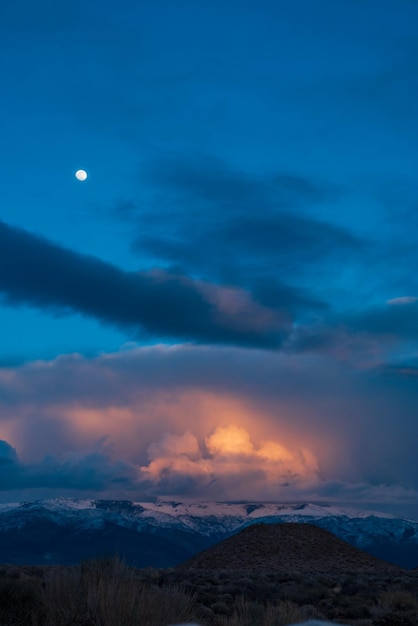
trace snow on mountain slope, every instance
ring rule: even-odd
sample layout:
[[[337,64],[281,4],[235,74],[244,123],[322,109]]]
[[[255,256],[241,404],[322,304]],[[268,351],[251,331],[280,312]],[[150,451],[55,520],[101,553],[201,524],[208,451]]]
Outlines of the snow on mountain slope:
[[[187,503],[160,500],[155,502],[139,502],[60,498],[12,504],[0,506],[0,532],[15,525],[21,527],[34,519],[43,519],[64,526],[77,524],[84,528],[96,528],[106,521],[123,527],[133,527],[139,530],[144,527],[161,527],[187,530],[208,536],[231,533],[251,523],[300,522],[315,523],[341,534],[346,526],[351,526],[350,521],[355,521],[357,540],[361,541],[362,537],[358,536],[359,529],[365,537],[371,532],[375,536],[384,537],[388,534],[402,535],[407,527],[412,534],[418,533],[418,522],[403,520],[387,514],[376,512],[361,512],[351,509],[312,504],[240,503],[217,502]]]
[[[397,518],[388,514],[376,512],[361,512],[356,510],[315,504],[306,504],[202,502],[180,502],[161,500],[154,502],[141,502],[59,498],[48,500],[0,505],[0,561],[1,557],[1,545],[6,536],[18,532],[26,541],[25,530],[35,529],[40,533],[42,528],[61,529],[61,533],[75,533],[78,541],[82,535],[94,538],[109,532],[117,532],[120,542],[122,536],[139,537],[172,538],[173,545],[186,546],[189,551],[220,540],[253,523],[301,522],[315,524],[332,532],[344,540],[377,556],[408,567],[418,566],[418,522]],[[177,557],[181,561],[181,550]]]

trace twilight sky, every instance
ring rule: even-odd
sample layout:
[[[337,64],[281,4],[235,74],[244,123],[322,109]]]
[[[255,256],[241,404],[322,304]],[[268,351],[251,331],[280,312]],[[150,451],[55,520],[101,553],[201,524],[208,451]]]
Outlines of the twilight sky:
[[[231,500],[317,501],[379,509],[418,518],[418,178],[418,3],[414,0],[175,0],[71,0],[18,0],[0,3],[0,147],[0,501],[57,496],[92,496],[142,500],[156,497]],[[73,174],[83,167],[89,178],[81,183]]]

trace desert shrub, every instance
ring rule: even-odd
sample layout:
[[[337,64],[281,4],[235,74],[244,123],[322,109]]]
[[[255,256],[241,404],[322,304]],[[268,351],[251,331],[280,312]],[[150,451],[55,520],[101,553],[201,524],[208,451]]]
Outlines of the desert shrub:
[[[3,626],[32,626],[41,623],[43,609],[42,596],[42,589],[40,581],[28,579],[22,580],[20,579],[9,578],[0,580],[0,624]]]
[[[242,588],[250,588],[254,585],[254,581],[258,578],[252,577],[248,575],[240,576],[239,583]]]
[[[269,604],[265,605],[255,602],[250,602],[242,597],[237,600],[234,606],[233,614],[229,617],[220,622],[221,626],[285,626],[307,619],[307,613],[289,601],[283,601],[275,605]]]
[[[205,626],[287,626],[313,617],[358,626],[418,626],[417,577],[405,574],[403,579],[399,577],[390,584],[382,577],[331,577],[314,574],[285,576],[270,572],[258,575],[245,571],[222,573],[198,571],[185,573],[172,570],[134,570],[115,557],[83,562],[79,567],[12,568],[6,565],[0,572],[0,626],[167,626],[171,624],[195,622]]]
[[[321,601],[329,598],[335,595],[333,591],[329,587],[325,587],[310,580],[307,584],[299,584],[291,583],[283,585],[280,589],[280,597],[289,600],[298,605],[307,604],[317,604]]]
[[[199,617],[199,624],[205,624],[210,623],[210,624],[214,623],[214,613],[209,607],[200,605],[197,610],[197,614]]]
[[[45,595],[46,617],[45,626],[114,626],[119,623],[125,626],[166,626],[171,623],[191,621],[195,618],[194,609],[194,598],[175,588],[146,585],[135,577],[135,571],[126,566],[123,562],[116,558],[84,562],[80,568],[67,568],[51,575],[45,580]]]
[[[210,608],[214,614],[217,614],[229,616],[233,613],[233,606],[230,604],[226,602],[219,600],[212,604]]]
[[[390,590],[384,592],[380,595],[379,602],[382,607],[386,609],[401,610],[405,610],[418,609],[418,601],[410,592],[401,590]]]
[[[400,613],[396,612],[393,612],[383,615],[373,622],[375,626],[416,626],[417,624],[415,619],[407,615]]]
[[[229,594],[232,596],[240,595],[241,591],[241,589],[240,585],[236,583],[227,582],[223,584],[219,587],[219,589],[220,593],[225,594]]]
[[[368,618],[371,616],[371,612],[367,602],[362,596],[354,596],[347,598],[343,598],[340,600],[339,607],[344,618],[353,619],[357,619]]]
[[[293,603],[289,601],[282,601],[277,605],[273,606],[269,604],[266,608],[266,614],[263,622],[263,626],[286,626],[289,624],[298,622],[306,619],[308,616],[306,612],[303,608],[297,606]]]
[[[234,608],[232,616],[225,622],[225,626],[257,626],[262,623],[265,607],[259,603],[250,601],[241,596],[236,601],[234,604]]]
[[[351,582],[345,583],[343,587],[342,588],[342,593],[347,596],[354,596],[358,594],[367,590],[367,585],[366,585],[360,581],[355,581],[357,582]]]
[[[20,573],[18,568],[13,568],[7,567],[9,568],[2,568],[1,575],[1,577],[3,577],[11,579],[16,579],[20,578]]]

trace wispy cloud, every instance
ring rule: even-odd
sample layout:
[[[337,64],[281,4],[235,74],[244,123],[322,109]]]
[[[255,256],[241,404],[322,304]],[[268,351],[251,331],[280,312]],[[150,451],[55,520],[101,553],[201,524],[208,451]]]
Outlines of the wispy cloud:
[[[394,298],[390,299],[385,302],[389,305],[401,305],[399,306],[405,305],[412,304],[418,301],[418,297],[414,296],[401,296]]]
[[[175,155],[150,162],[144,169],[142,177],[146,184],[155,187],[158,203],[158,215],[164,214],[164,228],[153,216],[154,210],[146,204],[137,210],[134,202],[122,202],[113,214],[141,225],[132,246],[138,254],[150,254],[170,263],[183,265],[206,276],[230,275],[240,281],[272,275],[286,282],[290,272],[299,273],[307,269],[307,264],[317,264],[329,259],[336,259],[336,252],[353,257],[363,251],[363,240],[339,225],[312,217],[308,211],[318,203],[334,203],[344,194],[344,190],[293,174],[273,174],[259,177],[233,168],[226,162],[208,155],[198,154],[193,158]]]

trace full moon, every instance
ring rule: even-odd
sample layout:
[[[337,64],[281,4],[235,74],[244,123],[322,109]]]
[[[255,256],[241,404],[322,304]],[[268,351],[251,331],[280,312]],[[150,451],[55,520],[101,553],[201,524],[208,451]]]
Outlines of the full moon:
[[[75,172],[75,177],[80,181],[84,181],[87,179],[87,175],[88,176],[86,171],[82,169],[80,169]]]

